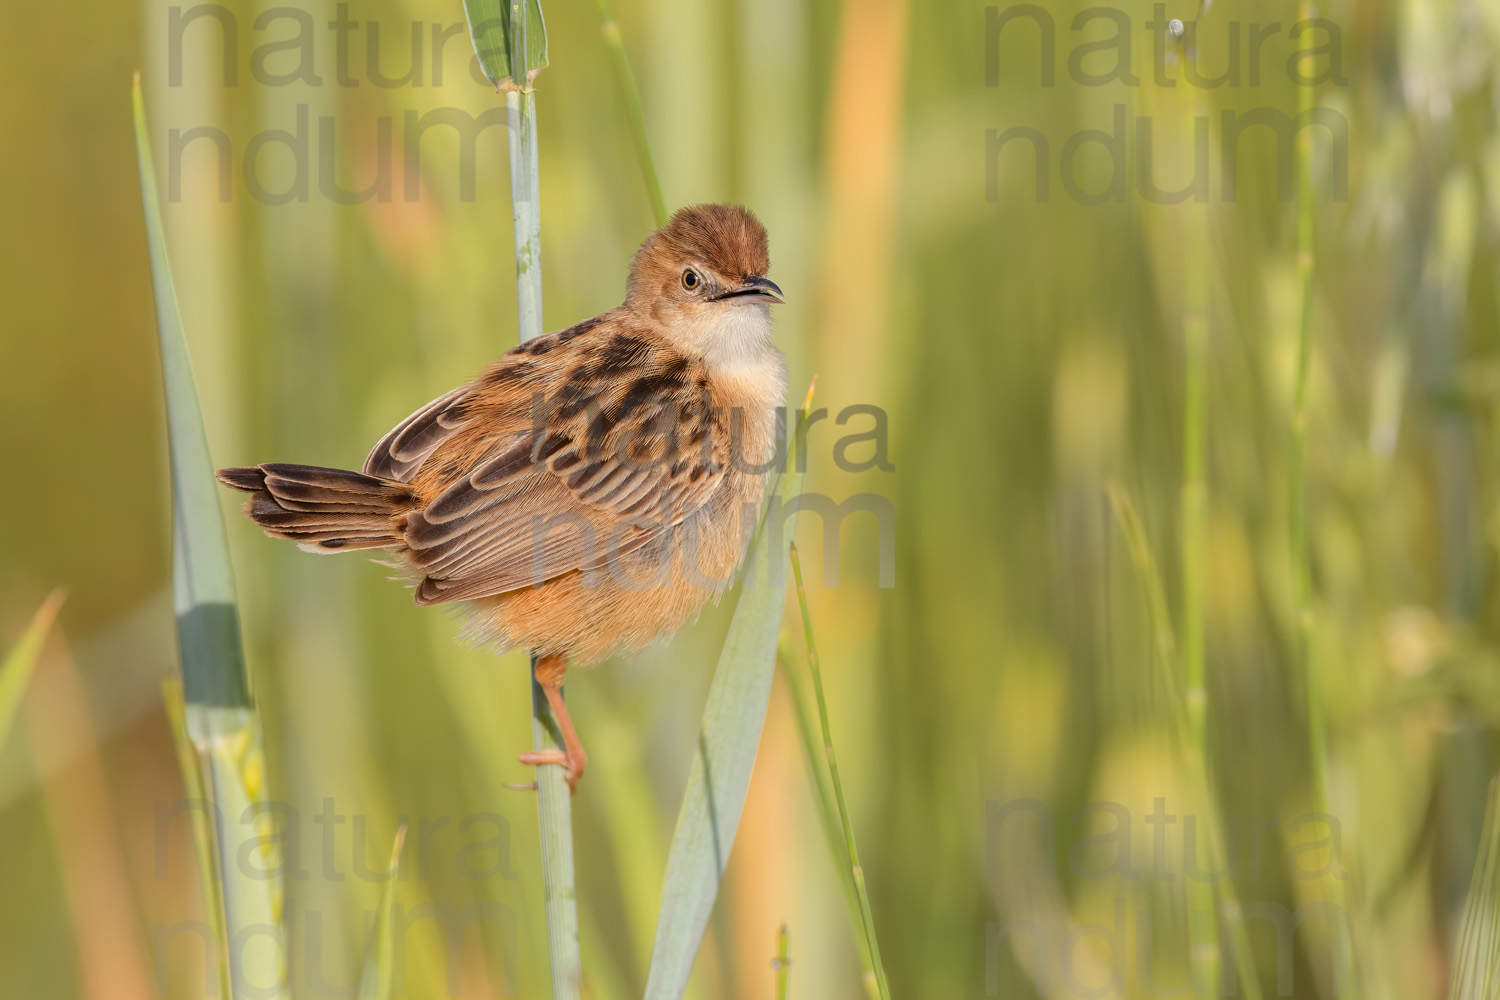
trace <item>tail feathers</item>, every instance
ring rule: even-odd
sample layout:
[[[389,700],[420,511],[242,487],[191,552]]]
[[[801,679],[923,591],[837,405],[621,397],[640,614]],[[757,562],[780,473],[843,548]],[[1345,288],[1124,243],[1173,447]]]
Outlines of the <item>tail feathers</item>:
[[[218,470],[217,476],[224,485],[253,494],[242,510],[270,536],[291,539],[307,551],[324,552],[401,546],[406,514],[418,504],[417,496],[411,486],[350,471],[289,464],[264,464],[258,466]]]

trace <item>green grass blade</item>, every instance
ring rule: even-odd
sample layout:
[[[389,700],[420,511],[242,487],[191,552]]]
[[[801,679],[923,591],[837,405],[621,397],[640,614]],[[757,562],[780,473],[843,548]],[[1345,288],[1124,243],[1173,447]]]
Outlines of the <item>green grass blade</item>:
[[[218,863],[233,996],[284,997],[287,973],[281,916],[283,897],[280,879],[266,874],[280,869],[274,859],[265,858],[251,870],[238,865],[240,845],[257,838],[254,820],[267,801],[258,721],[252,705],[242,649],[232,573],[223,522],[195,384],[169,264],[138,74],[133,87],[134,130],[156,305],[170,439],[174,544],[174,594],[183,680],[184,722],[189,739],[204,762],[205,786],[215,812],[215,853]]]
[[[248,712],[240,729],[226,732],[206,745],[208,786],[218,815],[216,853],[220,865],[224,918],[228,941],[233,997],[278,998],[288,996],[285,934],[281,923],[283,898],[280,877],[267,877],[267,873],[280,873],[281,863],[274,840],[258,836],[256,818],[265,812],[264,759],[254,718]],[[242,849],[253,843],[255,847],[242,858]]]
[[[22,698],[42,648],[46,636],[64,600],[63,590],[55,590],[37,611],[26,629],[0,665],[0,748],[4,747],[7,737],[17,718]]]
[[[171,460],[174,551],[174,596],[185,699],[189,706],[238,709],[248,708],[251,702],[241,643],[233,579],[212,461],[209,456],[200,407],[168,258],[138,74],[133,89],[134,123],[141,193],[148,239],[167,412]]]
[[[515,76],[522,75],[521,86],[529,86],[531,81],[547,64],[547,36],[539,0],[522,0],[512,3],[495,0],[465,0],[463,4],[471,41],[484,76],[499,89],[510,89],[516,86]],[[527,67],[522,74],[516,72],[516,67]]]
[[[1290,420],[1289,513],[1290,560],[1295,583],[1297,660],[1305,701],[1309,753],[1317,809],[1329,812],[1327,785],[1327,748],[1323,705],[1314,647],[1314,597],[1311,570],[1311,552],[1308,534],[1306,449],[1308,425],[1308,394],[1313,338],[1313,284],[1315,271],[1314,218],[1310,137],[1303,137],[1296,147],[1298,321],[1296,363]],[[1310,115],[1315,95],[1312,84],[1298,82],[1299,114]],[[1312,16],[1305,2],[1299,11],[1304,18]],[[1304,38],[1303,48],[1311,43]]]
[[[810,779],[813,785],[820,823],[833,856],[838,859],[842,852],[841,832],[832,795],[821,760],[821,748],[814,731],[806,696],[792,671],[790,651],[784,641],[778,644],[777,665],[782,671],[792,703],[799,736],[809,768]],[[852,885],[847,878],[847,872],[840,867],[839,874],[841,882],[849,892],[849,900],[853,902]]]
[[[204,913],[212,929],[222,996],[232,996],[221,897],[214,867],[214,830],[206,810],[197,806],[209,802],[197,751],[188,735],[185,706],[180,679],[169,678],[163,681],[163,699],[189,807],[188,813],[195,849],[195,857]]]
[[[874,971],[880,1000],[890,1000],[889,986],[881,959],[877,935],[863,871],[840,777],[823,688],[821,672],[797,548],[794,543],[790,548],[790,561],[795,581],[796,593],[805,632],[808,663],[819,713],[825,756],[841,824],[850,872],[859,904],[861,929]]]
[[[1175,733],[1187,763],[1192,792],[1204,819],[1204,838],[1211,871],[1221,871],[1226,853],[1223,824],[1210,773],[1206,745],[1203,741],[1205,712],[1194,713],[1179,681],[1176,643],[1165,592],[1145,530],[1128,494],[1118,482],[1109,481],[1105,489],[1129,551],[1137,580],[1146,602],[1160,665],[1159,676],[1172,710]],[[1191,963],[1199,994],[1217,995],[1221,988],[1221,959],[1218,946],[1221,910],[1225,916],[1238,980],[1246,1000],[1260,1000],[1262,995],[1256,965],[1232,880],[1215,883],[1195,878],[1189,885],[1189,912],[1208,916],[1204,935],[1208,940],[1192,950]]]
[[[638,161],[648,193],[655,222],[659,229],[668,223],[668,213],[650,148],[639,90],[624,47],[622,32],[606,0],[596,0],[601,23],[601,34],[611,54],[616,81],[624,104]]]
[[[1500,994],[1500,778],[1491,782],[1481,835],[1481,841],[1461,922],[1450,978],[1450,1000],[1488,1000]]]
[[[783,923],[779,929],[777,941],[777,954],[772,966],[775,972],[776,994],[776,1000],[788,1000],[790,959],[789,954],[789,936],[787,924]]]
[[[400,859],[407,828],[403,823],[395,834],[390,863],[383,888],[380,906],[366,952],[358,993],[359,1000],[389,1000],[392,994],[394,951],[394,927],[392,919],[392,910],[399,870]]]
[[[806,696],[791,668],[791,655],[784,638],[778,645],[777,660],[791,698],[799,737],[814,789],[819,819],[830,857],[833,861],[858,946],[865,992],[873,1000],[879,1000],[878,981],[862,928],[862,914],[849,869],[843,864],[845,849],[833,794],[828,785],[820,743],[815,735]]]
[[[645,996],[650,1000],[675,1000],[682,996],[713,907],[741,815],[768,703],[787,582],[782,535],[782,512],[799,491],[802,477],[796,470],[795,435],[791,433],[785,472],[768,485],[768,495],[773,498],[750,545],[744,582],[715,671],[668,859]],[[810,405],[811,388],[802,412]]]

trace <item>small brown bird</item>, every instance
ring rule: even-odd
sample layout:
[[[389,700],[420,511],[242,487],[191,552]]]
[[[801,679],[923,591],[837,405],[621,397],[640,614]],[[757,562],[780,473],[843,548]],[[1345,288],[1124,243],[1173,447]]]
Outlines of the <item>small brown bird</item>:
[[[771,342],[770,304],[781,302],[781,290],[770,279],[766,231],[752,213],[738,206],[706,205],[682,209],[640,246],[630,266],[625,303],[601,315],[512,348],[474,380],[426,404],[385,435],[367,456],[361,472],[280,463],[220,470],[222,483],[253,494],[243,510],[268,533],[320,553],[379,548],[397,553],[397,566],[414,577],[418,605],[459,602],[469,636],[502,649],[527,648],[561,729],[566,750],[521,754],[523,764],[562,764],[573,789],[588,760],[560,695],[567,663],[589,664],[676,630],[728,586],[743,554],[776,445],[776,411],[787,387],[784,360]]]

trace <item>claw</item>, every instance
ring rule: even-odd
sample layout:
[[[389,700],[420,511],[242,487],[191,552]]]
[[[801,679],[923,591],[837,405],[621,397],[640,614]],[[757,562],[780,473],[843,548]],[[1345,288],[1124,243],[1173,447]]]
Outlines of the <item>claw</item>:
[[[522,753],[517,757],[520,763],[530,766],[548,764],[566,765],[570,763],[567,754],[560,750],[546,750]]]
[[[572,794],[576,794],[578,781],[587,765],[587,755],[579,744],[574,755],[557,749],[521,753],[518,757],[519,763],[529,766],[556,765],[565,767],[565,778]],[[528,787],[535,788],[535,782]]]

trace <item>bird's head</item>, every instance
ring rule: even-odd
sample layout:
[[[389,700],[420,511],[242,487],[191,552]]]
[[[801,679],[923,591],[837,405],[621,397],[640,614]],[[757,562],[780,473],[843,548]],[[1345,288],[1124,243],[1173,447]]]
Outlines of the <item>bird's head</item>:
[[[751,345],[708,342],[743,337],[769,344],[769,305],[782,302],[780,288],[766,277],[769,266],[767,230],[748,209],[734,205],[712,204],[688,207],[675,212],[668,224],[647,238],[633,258],[627,288],[627,305],[690,338],[704,352]]]

